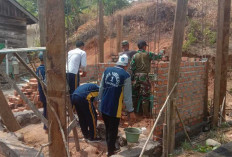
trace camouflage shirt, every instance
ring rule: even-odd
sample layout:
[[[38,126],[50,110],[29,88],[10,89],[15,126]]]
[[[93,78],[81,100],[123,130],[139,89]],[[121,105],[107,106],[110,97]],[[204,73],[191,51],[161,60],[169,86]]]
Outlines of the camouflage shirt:
[[[150,71],[151,62],[152,60],[156,60],[161,59],[163,55],[161,54],[156,55],[155,53],[144,51],[146,50],[139,50],[132,58],[130,65],[131,65],[130,69],[131,69],[133,73],[149,73]]]

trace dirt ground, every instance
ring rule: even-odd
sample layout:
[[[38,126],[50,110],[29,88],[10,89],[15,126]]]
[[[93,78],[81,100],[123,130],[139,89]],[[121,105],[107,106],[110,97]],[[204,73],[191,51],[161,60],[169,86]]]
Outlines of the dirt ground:
[[[78,135],[80,139],[80,143],[81,151],[79,152],[76,151],[74,140],[72,133],[70,135],[68,139],[69,141],[69,147],[71,154],[71,156],[80,157],[106,157],[106,143],[107,142],[103,141],[99,143],[87,143],[89,142],[83,140],[83,136],[81,132],[80,128],[78,128]],[[24,136],[24,140],[26,145],[33,147],[38,150],[40,149],[41,145],[49,143],[48,142],[48,136],[43,129],[43,124],[32,124],[34,125],[29,125],[25,127],[18,131],[16,132],[23,134]],[[151,120],[149,119],[145,119],[139,118],[137,123],[132,126],[135,127],[146,127],[147,129],[147,133],[149,133],[150,129]],[[119,130],[119,134],[124,134],[124,132],[122,126],[123,126],[125,121],[121,121]],[[48,157],[49,155],[48,147],[45,147],[42,152],[44,153],[45,157]]]

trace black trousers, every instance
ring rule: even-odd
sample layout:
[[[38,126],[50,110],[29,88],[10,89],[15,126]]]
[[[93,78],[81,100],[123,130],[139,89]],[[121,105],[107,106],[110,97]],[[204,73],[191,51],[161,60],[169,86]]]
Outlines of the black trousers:
[[[115,150],[115,145],[118,133],[118,130],[120,119],[121,118],[111,117],[104,114],[102,114],[102,115],[106,129],[106,139],[108,151],[108,156],[113,155]]]
[[[75,105],[75,106],[79,120],[79,122],[81,129],[82,133],[86,139],[89,138],[93,139],[96,138],[96,134],[97,120],[97,115],[96,110],[92,103],[93,102],[88,102],[86,99],[81,97],[77,95],[73,95],[72,98],[72,104]]]
[[[68,82],[69,88],[70,98],[71,96],[77,87],[79,87],[80,81],[80,76],[78,71],[78,74],[68,73],[66,73],[67,82]]]

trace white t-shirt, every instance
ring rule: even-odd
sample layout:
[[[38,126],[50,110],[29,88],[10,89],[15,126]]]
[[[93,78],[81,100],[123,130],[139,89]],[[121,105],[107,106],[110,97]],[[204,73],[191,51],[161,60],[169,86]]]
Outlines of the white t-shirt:
[[[68,63],[66,65],[66,73],[70,73],[77,74],[79,70],[80,66],[84,72],[87,64],[86,61],[86,52],[78,48],[77,48],[75,49],[74,49],[68,52]]]

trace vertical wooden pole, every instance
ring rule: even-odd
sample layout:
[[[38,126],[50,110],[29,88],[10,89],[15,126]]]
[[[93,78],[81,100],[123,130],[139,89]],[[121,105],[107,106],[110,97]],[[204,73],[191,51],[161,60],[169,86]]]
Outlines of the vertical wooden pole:
[[[222,50],[222,57],[221,74],[221,79],[220,84],[221,82],[220,96],[220,100],[219,104],[222,104],[224,97],[226,97],[227,81],[227,75],[228,67],[227,69],[228,63],[228,57],[229,45],[230,27],[230,20],[231,4],[231,0],[227,0],[225,1],[224,12],[224,18],[223,33]],[[225,117],[225,113],[226,105],[225,106],[223,110],[223,117]],[[226,103],[226,99],[225,102]]]
[[[52,106],[57,114],[66,138],[66,108],[65,102],[66,96],[66,83],[65,64],[66,60],[65,49],[65,34],[64,11],[64,0],[47,0],[46,3],[46,9],[47,31],[47,61],[46,59],[47,65],[46,75],[47,85],[47,95],[48,111],[48,115],[49,125],[51,130],[49,135],[49,139],[51,143],[49,146],[49,157],[66,157],[67,155],[64,141],[63,141],[58,122],[54,114],[49,106]]]
[[[40,37],[40,46],[42,46],[42,47],[46,46],[46,13],[45,15],[46,11],[46,5],[45,0],[39,0],[37,1],[38,7],[39,21]]]
[[[3,93],[0,87],[0,115],[2,119],[8,130],[13,132],[19,130],[21,127],[15,118],[11,110]],[[2,62],[6,55],[4,54],[0,54],[0,66]]]
[[[214,93],[214,108],[213,125],[215,128],[218,124],[218,119],[219,115],[218,115],[220,107],[226,92],[227,80],[227,61],[228,55],[229,37],[230,19],[230,15],[226,15],[231,13],[230,12],[230,8],[231,0],[218,0],[218,21],[217,40],[217,45],[216,64],[215,72]]]
[[[117,29],[116,27],[117,31],[117,47],[116,45],[117,50],[117,54],[122,51],[121,46],[122,38],[122,34],[123,28],[122,30],[123,26],[123,19],[121,15],[118,15],[117,18]]]
[[[99,30],[99,40],[98,38],[99,42],[98,40],[99,54],[99,63],[104,63],[104,17],[103,19],[104,15],[103,4],[103,0],[99,0],[99,28],[98,26]]]
[[[184,37],[184,33],[186,18],[188,0],[178,0],[176,9],[175,18],[174,29],[172,47],[171,58],[169,66],[168,81],[168,93],[170,93],[171,89],[172,89],[176,82],[178,82],[179,76],[179,72],[182,54],[182,48]],[[168,104],[167,109],[166,115],[167,119],[167,130],[163,130],[165,131],[164,135],[168,135],[163,137],[165,142],[168,142],[164,145],[168,147],[166,150],[166,155],[164,151],[164,156],[168,156],[168,154],[173,153],[175,144],[175,108],[173,102],[174,98],[177,96],[177,92],[176,88],[170,99],[170,104]]]
[[[37,0],[38,9],[39,21],[40,41],[40,46],[45,47],[46,45],[46,1],[44,0]],[[46,52],[47,51],[43,52],[44,57],[45,69],[46,67]]]

